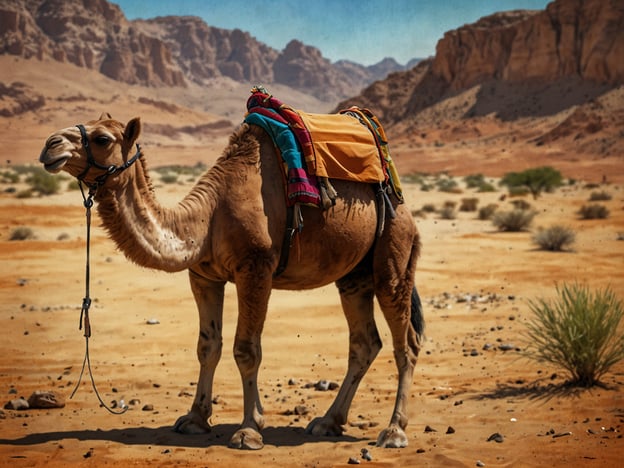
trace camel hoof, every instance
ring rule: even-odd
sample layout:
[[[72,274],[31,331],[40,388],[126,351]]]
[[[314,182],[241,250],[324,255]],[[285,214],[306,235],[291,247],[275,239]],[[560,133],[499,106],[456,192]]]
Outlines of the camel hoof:
[[[324,436],[337,437],[342,436],[344,430],[342,426],[337,424],[332,420],[327,420],[326,418],[322,418],[318,417],[320,418],[316,418],[310,422],[306,429],[306,433],[316,436]]]
[[[193,413],[188,413],[188,414],[179,418],[176,422],[173,428],[174,431],[183,434],[192,435],[205,434],[210,432],[211,428],[209,424],[199,416],[198,416]]]
[[[376,444],[377,447],[386,448],[405,448],[408,444],[408,440],[406,435],[404,431],[400,428],[396,426],[390,426],[379,434]]]
[[[258,450],[263,448],[263,438],[259,432],[251,428],[241,428],[231,438],[228,446],[230,448],[246,450]]]

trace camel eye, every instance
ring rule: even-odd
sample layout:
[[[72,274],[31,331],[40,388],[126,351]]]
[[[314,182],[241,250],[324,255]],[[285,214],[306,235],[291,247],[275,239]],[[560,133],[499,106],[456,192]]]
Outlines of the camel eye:
[[[112,140],[109,136],[105,135],[98,135],[93,138],[93,142],[97,145],[103,147],[108,145]]]

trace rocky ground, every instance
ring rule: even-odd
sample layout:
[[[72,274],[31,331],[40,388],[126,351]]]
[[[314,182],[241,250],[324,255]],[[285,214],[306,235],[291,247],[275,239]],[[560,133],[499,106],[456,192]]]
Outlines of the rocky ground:
[[[396,376],[389,334],[380,314],[377,323],[385,346],[366,376],[355,399],[343,438],[318,438],[304,434],[306,424],[327,409],[346,370],[347,332],[334,285],[313,292],[274,292],[265,329],[260,385],[268,428],[264,430],[265,449],[257,452],[237,452],[226,445],[242,418],[242,391],[231,351],[236,318],[236,300],[233,285],[227,288],[224,330],[224,355],[216,376],[213,432],[202,436],[184,436],[172,432],[171,425],[191,407],[198,367],[194,356],[198,322],[185,274],[155,273],[129,264],[98,227],[93,232],[91,279],[93,337],[89,341],[94,380],[105,404],[130,408],[122,415],[112,415],[100,406],[86,373],[74,397],[69,398],[79,379],[86,344],[77,326],[84,289],[85,217],[79,192],[63,189],[59,195],[22,199],[4,191],[12,184],[2,184],[0,239],[0,327],[4,330],[0,350],[0,403],[4,405],[20,397],[29,398],[35,391],[54,392],[63,407],[0,411],[0,464],[10,466],[172,466],[343,466],[356,463],[372,466],[618,466],[622,456],[624,421],[624,363],[619,363],[603,379],[604,386],[588,389],[568,388],[564,371],[523,358],[525,324],[531,314],[526,301],[539,297],[553,297],[557,283],[580,281],[597,288],[609,285],[624,298],[623,275],[624,190],[618,182],[591,189],[582,181],[530,202],[537,211],[532,230],[558,222],[568,224],[578,235],[572,251],[560,253],[539,251],[531,242],[531,232],[500,233],[488,221],[479,221],[475,212],[457,212],[454,219],[445,219],[423,207],[431,204],[438,212],[445,203],[476,196],[480,206],[495,202],[505,209],[510,201],[499,199],[504,192],[482,193],[463,187],[460,193],[439,192],[431,176],[432,190],[423,191],[419,182],[406,184],[406,196],[423,236],[423,252],[416,277],[427,319],[427,338],[414,378],[410,399],[409,447],[402,449],[379,449],[373,446],[378,433],[387,424],[394,399]],[[611,212],[608,220],[580,220],[575,214],[595,189],[609,192],[613,199],[603,202]],[[190,189],[191,182],[157,185],[162,203],[173,203]],[[30,227],[36,238],[22,241],[8,240],[18,227]]]

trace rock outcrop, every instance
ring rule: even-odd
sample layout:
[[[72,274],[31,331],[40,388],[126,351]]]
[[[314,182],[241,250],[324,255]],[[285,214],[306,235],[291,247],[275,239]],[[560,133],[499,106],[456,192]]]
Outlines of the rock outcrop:
[[[596,97],[597,93],[624,83],[624,3],[619,0],[555,0],[542,11],[515,11],[498,13],[446,33],[437,45],[435,56],[410,70],[390,75],[385,81],[372,84],[358,96],[341,103],[338,108],[354,104],[366,105],[386,118],[391,124],[415,118],[421,111],[451,95],[475,86],[484,87],[478,97],[482,102],[471,109],[469,115],[492,112],[505,118],[513,118],[534,112],[521,102],[524,98],[544,91],[550,85],[561,83],[576,87],[581,83],[589,84],[597,89],[586,93],[586,101]],[[497,94],[496,105],[482,105],[489,100],[485,93],[486,87],[491,95]],[[501,95],[515,93],[518,97],[515,103]],[[517,104],[526,108],[515,111],[509,108]],[[567,100],[565,106],[581,103]],[[555,110],[562,110],[556,106],[551,106]]]
[[[367,67],[352,63],[348,70],[342,65],[335,65],[321,55],[319,50],[294,40],[281,52],[258,41],[248,33],[239,29],[227,30],[209,26],[201,18],[189,16],[172,16],[143,20],[128,21],[118,6],[105,0],[15,0],[0,4],[0,53],[22,56],[26,58],[50,59],[96,70],[110,78],[126,83],[153,86],[184,86],[191,82],[202,85],[216,77],[228,77],[236,81],[251,84],[281,83],[305,91],[327,101],[341,99],[354,94],[380,76],[382,72],[401,69],[396,62],[385,60],[377,66]]]

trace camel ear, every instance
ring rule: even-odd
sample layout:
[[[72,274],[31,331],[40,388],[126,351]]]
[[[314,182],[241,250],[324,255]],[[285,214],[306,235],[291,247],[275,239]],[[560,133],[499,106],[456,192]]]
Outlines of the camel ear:
[[[130,120],[126,125],[124,132],[124,139],[130,146],[134,145],[138,138],[141,132],[141,122],[139,116]]]
[[[108,120],[112,119],[112,118],[111,114],[107,112],[103,112],[100,116],[98,120]]]

